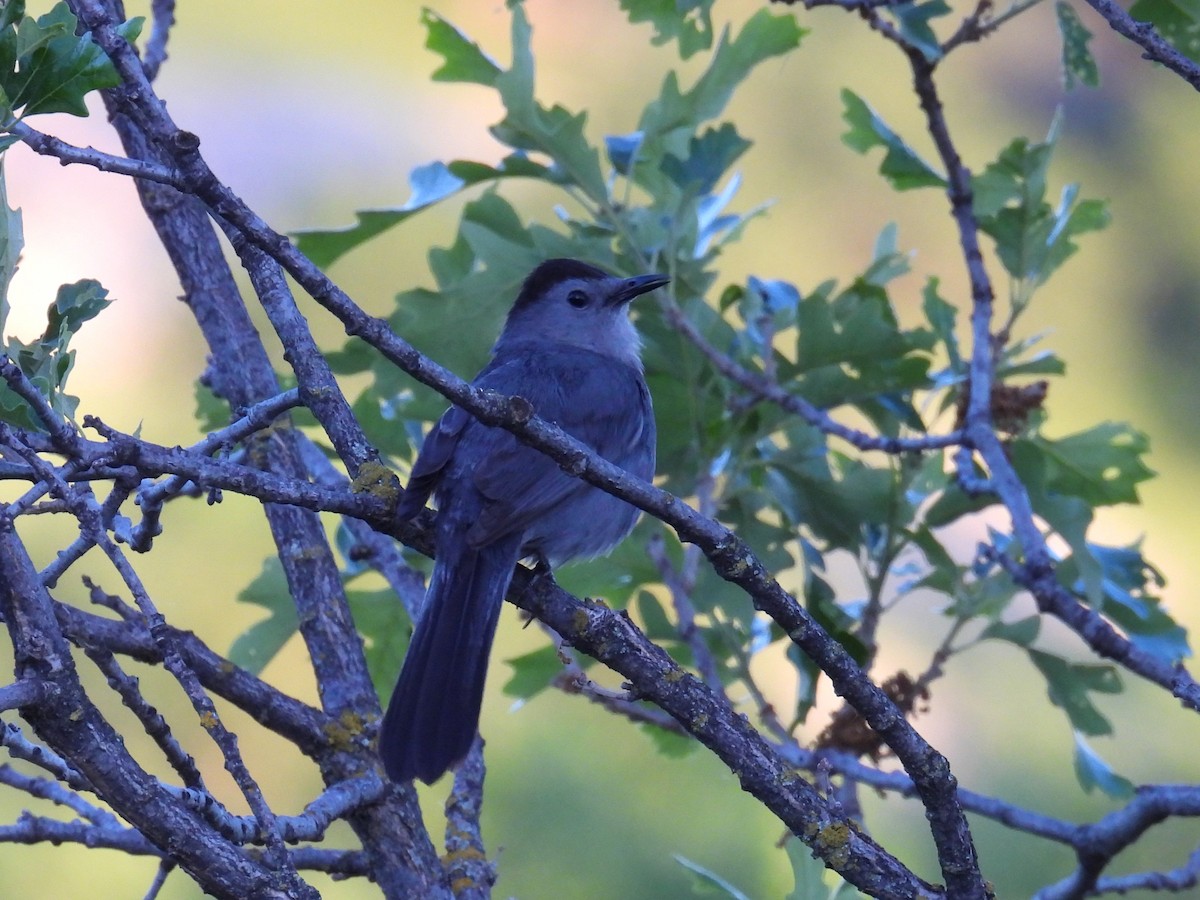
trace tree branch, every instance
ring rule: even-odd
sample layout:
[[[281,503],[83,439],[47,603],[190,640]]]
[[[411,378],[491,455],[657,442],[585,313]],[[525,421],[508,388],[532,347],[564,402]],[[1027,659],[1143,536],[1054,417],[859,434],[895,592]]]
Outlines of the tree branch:
[[[1112,29],[1142,48],[1144,58],[1159,63],[1179,76],[1195,89],[1200,90],[1200,65],[1178,51],[1160,35],[1153,25],[1135,20],[1127,11],[1112,0],[1085,0],[1093,9],[1106,20]]]
[[[518,568],[509,599],[556,630],[564,640],[623,675],[647,698],[665,710],[723,761],[738,778],[743,788],[757,798],[832,868],[862,890],[883,898],[941,895],[941,891],[919,879],[857,828],[831,810],[824,799],[786,763],[747,720],[733,710],[725,698],[685,671],[634,626],[627,615],[597,604],[582,603],[557,587],[551,578]]]

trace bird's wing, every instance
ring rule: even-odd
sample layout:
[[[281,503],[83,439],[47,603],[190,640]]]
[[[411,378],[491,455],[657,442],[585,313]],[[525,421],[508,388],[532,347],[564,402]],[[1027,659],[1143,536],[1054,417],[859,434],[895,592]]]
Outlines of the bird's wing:
[[[474,421],[468,413],[456,406],[451,406],[441,417],[427,435],[412,469],[409,482],[397,510],[397,517],[402,520],[411,518],[421,511],[431,494],[436,488],[446,467],[453,455],[465,427]]]
[[[496,364],[479,377],[476,385],[509,394],[518,394],[530,401],[539,417],[554,423],[617,465],[630,466],[638,447],[645,448],[644,429],[653,427],[648,396],[641,378],[626,365],[587,351],[570,350],[521,355]],[[473,421],[470,425],[474,484],[486,502],[467,538],[479,547],[530,524],[573,492],[589,489],[586,483],[565,473],[550,457],[520,442],[511,432],[483,426]],[[653,463],[650,456],[649,471],[637,473],[651,478]]]

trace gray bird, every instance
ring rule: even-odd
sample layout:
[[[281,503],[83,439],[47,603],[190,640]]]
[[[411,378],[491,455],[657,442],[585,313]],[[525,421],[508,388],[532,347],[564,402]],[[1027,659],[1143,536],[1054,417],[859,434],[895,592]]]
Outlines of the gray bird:
[[[607,553],[631,531],[640,513],[635,507],[567,474],[555,462],[502,429],[486,426],[458,407],[450,407],[426,437],[397,513],[402,520],[418,513],[432,493],[436,498],[435,565],[422,612],[382,725],[379,750],[389,777],[400,783],[417,778],[430,784],[466,755],[476,734],[489,654],[503,601],[517,561],[529,557],[546,566]],[[628,316],[629,301],[670,281],[658,273],[623,279],[573,259],[551,259],[537,266],[525,280],[492,352],[492,359],[472,383],[478,388],[526,398],[540,417],[554,423],[610,461],[643,480],[652,479],[655,469],[655,423],[640,357],[640,339]]]

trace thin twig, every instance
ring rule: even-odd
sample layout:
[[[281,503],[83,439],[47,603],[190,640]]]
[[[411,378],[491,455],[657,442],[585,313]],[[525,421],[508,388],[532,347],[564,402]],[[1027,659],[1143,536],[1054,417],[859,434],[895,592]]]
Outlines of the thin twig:
[[[0,783],[39,799],[48,801],[68,809],[98,827],[107,828],[120,827],[120,821],[108,811],[87,801],[77,792],[56,781],[20,772],[6,763],[0,766]]]
[[[15,122],[8,130],[38,154],[57,158],[62,165],[78,164],[90,166],[101,171],[129,176],[178,188],[180,184],[178,174],[170,169],[150,162],[112,155],[89,147],[83,148],[72,145],[54,137],[35,130],[23,122]]]
[[[143,59],[143,66],[147,79],[152,82],[156,79],[162,65],[168,57],[167,46],[171,29],[175,22],[175,0],[153,0],[151,7],[152,24]]]
[[[873,435],[842,425],[825,412],[800,396],[789,392],[761,376],[742,367],[729,356],[712,346],[675,302],[664,303],[664,316],[669,325],[681,334],[701,352],[721,374],[761,399],[769,401],[794,414],[824,433],[841,439],[861,450],[893,454],[921,452],[959,445],[964,441],[963,433],[956,430],[944,435],[930,435],[908,438]]]
[[[1108,23],[1113,30],[1132,41],[1143,49],[1145,58],[1159,63],[1182,78],[1195,89],[1200,90],[1200,65],[1181,53],[1161,36],[1153,25],[1135,19],[1113,0],[1086,0]]]
[[[175,868],[174,863],[166,859],[161,859],[157,868],[154,877],[144,897],[144,900],[156,900],[165,884],[168,876]]]
[[[105,676],[109,685],[120,697],[125,706],[132,711],[146,732],[160,748],[168,762],[188,787],[197,790],[206,790],[203,779],[193,759],[182,747],[174,737],[166,720],[153,705],[149,703],[140,691],[137,679],[126,674],[110,651],[89,647],[85,652]]]

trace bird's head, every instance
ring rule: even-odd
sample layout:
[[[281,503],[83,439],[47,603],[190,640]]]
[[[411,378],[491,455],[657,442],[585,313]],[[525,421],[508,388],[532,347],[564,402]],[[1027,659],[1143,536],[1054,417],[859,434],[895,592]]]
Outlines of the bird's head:
[[[624,278],[613,276],[594,266],[572,259],[550,259],[538,265],[526,279],[510,311],[496,349],[523,343],[553,343],[574,345],[640,367],[640,339],[628,316],[628,305],[635,298],[669,282],[668,276],[653,274]]]

